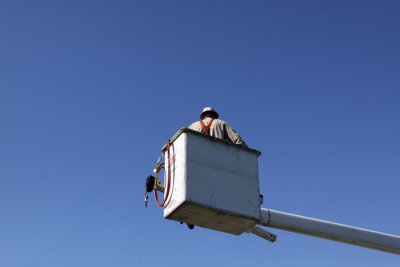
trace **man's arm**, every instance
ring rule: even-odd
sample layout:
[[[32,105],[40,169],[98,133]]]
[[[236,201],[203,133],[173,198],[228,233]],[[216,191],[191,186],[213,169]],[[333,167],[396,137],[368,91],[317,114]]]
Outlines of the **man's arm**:
[[[245,142],[235,130],[226,123],[225,124],[226,134],[228,135],[228,139],[232,141],[232,143],[240,145],[247,148],[248,147],[246,143]]]

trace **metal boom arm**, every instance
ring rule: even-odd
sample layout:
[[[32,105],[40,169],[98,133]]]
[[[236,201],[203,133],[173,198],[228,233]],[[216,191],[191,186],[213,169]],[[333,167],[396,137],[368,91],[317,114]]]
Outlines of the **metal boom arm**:
[[[289,231],[337,241],[368,248],[392,253],[396,254],[400,254],[400,237],[383,233],[355,227],[317,219],[297,215],[269,209],[261,208],[261,216],[260,225]]]

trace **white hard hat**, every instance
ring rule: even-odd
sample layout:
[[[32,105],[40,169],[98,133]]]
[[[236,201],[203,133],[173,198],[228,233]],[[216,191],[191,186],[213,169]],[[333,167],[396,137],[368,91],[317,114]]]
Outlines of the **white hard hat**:
[[[216,118],[220,117],[219,116],[219,115],[214,108],[210,107],[205,107],[200,114],[200,119],[202,119],[204,113],[209,112],[210,112],[214,113]]]

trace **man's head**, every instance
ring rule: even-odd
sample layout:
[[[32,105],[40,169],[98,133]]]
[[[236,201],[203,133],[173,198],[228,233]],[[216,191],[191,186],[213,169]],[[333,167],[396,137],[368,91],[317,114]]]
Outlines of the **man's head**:
[[[210,117],[216,119],[220,116],[219,115],[212,107],[205,107],[201,113],[200,114],[200,119],[205,119],[203,118]]]

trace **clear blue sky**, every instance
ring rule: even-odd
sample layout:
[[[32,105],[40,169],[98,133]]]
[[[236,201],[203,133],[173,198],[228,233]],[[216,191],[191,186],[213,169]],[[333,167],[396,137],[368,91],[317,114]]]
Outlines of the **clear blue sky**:
[[[0,5],[0,266],[10,267],[253,266],[400,266],[400,256],[272,229],[278,236],[278,242],[271,244],[253,235],[234,236],[200,228],[190,231],[179,223],[165,220],[151,197],[149,209],[145,209],[143,203],[144,180],[151,172],[164,142],[179,129],[196,120],[201,109],[210,105],[243,136],[248,144],[263,153],[259,161],[260,185],[265,198],[264,207],[400,235],[399,191],[400,185],[400,3],[395,1],[15,1],[1,0]]]

